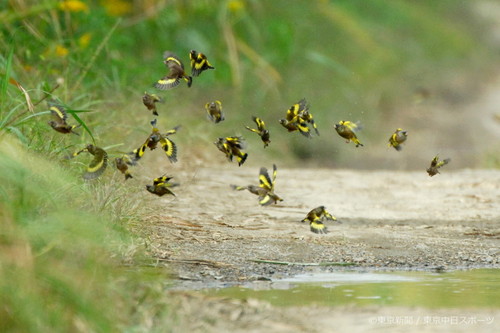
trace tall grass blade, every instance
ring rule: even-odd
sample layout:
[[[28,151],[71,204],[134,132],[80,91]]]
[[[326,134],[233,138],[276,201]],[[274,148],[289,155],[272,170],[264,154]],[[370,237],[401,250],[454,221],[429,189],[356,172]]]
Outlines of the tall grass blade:
[[[7,97],[7,92],[12,66],[12,62],[14,51],[14,46],[12,46],[7,57],[7,60],[5,66],[5,76],[2,82],[2,84],[0,88],[0,97],[2,110],[4,109]]]
[[[67,110],[67,112],[71,114],[75,119],[84,129],[90,136],[94,144],[95,144],[95,139],[92,132],[88,127],[84,121],[78,116],[78,112],[74,112],[77,110]]]

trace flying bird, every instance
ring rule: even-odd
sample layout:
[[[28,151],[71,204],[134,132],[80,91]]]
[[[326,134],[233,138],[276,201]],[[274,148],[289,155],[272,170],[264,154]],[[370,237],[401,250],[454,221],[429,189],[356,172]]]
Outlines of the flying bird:
[[[203,71],[210,69],[215,69],[208,61],[207,57],[202,53],[198,53],[197,51],[193,50],[191,50],[189,54],[190,60],[191,70],[191,74],[194,78],[195,77],[199,76]]]
[[[118,170],[125,176],[125,180],[126,180],[133,177],[128,169],[131,162],[130,156],[126,154],[121,157],[119,157],[115,158],[115,165]]]
[[[336,221],[337,219],[327,211],[324,206],[320,206],[311,210],[307,215],[301,222],[310,222],[310,230],[315,233],[324,234],[328,233],[328,229],[326,227],[323,223],[325,219],[327,220]]]
[[[186,74],[184,70],[184,66],[180,59],[174,54],[172,52],[166,51],[164,54],[164,64],[168,67],[169,71],[168,74],[159,80],[154,84],[154,87],[160,90],[168,90],[174,88],[180,84],[181,80],[185,80],[187,82],[187,86],[191,88],[192,82],[192,77]]]
[[[72,133],[76,135],[80,135],[73,130],[80,125],[71,125],[67,124],[67,113],[64,107],[58,104],[53,101],[49,101],[48,106],[52,116],[53,120],[49,121],[48,124],[57,132],[65,134]]]
[[[350,121],[340,121],[339,123],[334,125],[334,127],[337,133],[346,140],[346,143],[349,143],[351,141],[355,143],[357,147],[362,146],[364,145],[360,142],[355,133],[356,132],[361,129],[358,123],[354,123]]]
[[[247,129],[253,132],[258,134],[261,138],[261,139],[264,144],[264,148],[268,146],[271,141],[270,140],[270,134],[268,129],[266,129],[266,126],[263,120],[260,118],[253,116],[252,118],[255,123],[256,123],[258,129],[254,129],[248,126],[245,126]]]
[[[164,133],[160,133],[159,129],[156,127],[157,119],[151,121],[152,129],[151,133],[146,140],[144,144],[130,153],[128,154],[132,156],[132,162],[127,164],[133,165],[144,155],[147,148],[153,150],[157,148],[158,143],[159,143],[170,161],[173,163],[177,162],[177,145],[167,137],[171,135],[176,134],[180,126],[177,126],[170,130]]]
[[[216,99],[216,101],[208,103],[206,103],[205,107],[207,112],[208,118],[216,124],[224,120],[224,115],[222,112],[222,105],[220,101]]]
[[[254,185],[240,186],[234,185],[230,185],[232,189],[240,191],[247,190],[252,193],[258,196],[260,205],[265,206],[284,200],[274,193],[274,189],[277,172],[277,168],[275,164],[273,164],[273,174],[272,178],[269,176],[268,171],[265,167],[261,167],[259,171],[259,186]]]
[[[309,112],[309,107],[306,99],[304,98],[298,102],[294,104],[287,110],[286,117],[279,120],[280,124],[288,130],[289,132],[298,131],[303,135],[309,138],[311,137],[311,132],[308,123],[312,125],[318,135],[319,135],[319,132],[311,114]]]
[[[219,137],[214,143],[219,150],[225,154],[229,161],[232,161],[235,155],[237,160],[239,167],[247,160],[248,154],[242,151],[245,147],[244,141],[242,137],[236,136],[231,137]]]
[[[175,187],[180,185],[177,183],[170,183],[170,180],[174,178],[171,176],[160,176],[162,177],[155,178],[153,181],[153,185],[146,185],[146,190],[151,193],[161,197],[162,196],[166,194],[170,194],[171,195],[176,196],[170,189],[171,187]]]
[[[397,151],[401,151],[403,149],[402,148],[401,144],[406,141],[407,137],[407,132],[400,128],[399,128],[390,136],[388,146],[390,147],[394,147]]]
[[[90,163],[87,168],[85,174],[84,172],[83,178],[88,180],[98,178],[104,172],[107,167],[108,161],[108,155],[105,150],[101,148],[91,144],[89,144],[83,149],[73,154],[72,157],[74,157],[84,152],[87,152],[94,156],[93,160]]]
[[[158,116],[158,113],[156,107],[156,103],[159,102],[163,102],[163,99],[158,96],[159,95],[153,94],[149,94],[146,91],[142,97],[143,104],[147,107],[148,110],[152,111],[153,115]]]
[[[436,155],[431,162],[431,163],[430,167],[426,170],[430,177],[431,176],[432,177],[433,176],[440,173],[438,169],[447,164],[452,160],[449,158],[439,161],[439,157]]]

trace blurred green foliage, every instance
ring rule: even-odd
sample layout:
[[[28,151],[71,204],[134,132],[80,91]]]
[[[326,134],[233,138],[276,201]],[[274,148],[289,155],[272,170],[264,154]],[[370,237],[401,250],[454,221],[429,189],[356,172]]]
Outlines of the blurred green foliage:
[[[167,101],[163,108],[176,123],[195,124],[204,120],[204,104],[215,99],[222,100],[228,115],[228,121],[217,129],[211,127],[206,130],[211,139],[222,128],[230,134],[244,131],[242,124],[250,121],[250,115],[261,115],[285,140],[275,140],[269,150],[273,154],[294,155],[300,158],[321,158],[320,149],[334,154],[343,141],[321,138],[316,146],[294,135],[287,135],[277,123],[289,106],[305,96],[311,104],[311,110],[323,130],[331,132],[333,123],[342,119],[359,120],[368,123],[366,136],[377,134],[377,125],[399,112],[402,106],[429,92],[438,95],[452,75],[482,75],[497,56],[483,38],[484,24],[473,15],[472,2],[451,0],[435,1],[386,0],[376,1],[351,0],[347,1],[297,0],[292,5],[286,0],[264,1],[257,0],[149,1],[108,0],[104,1],[27,1],[11,0],[0,4],[0,17],[4,23],[0,33],[0,45],[4,50],[15,49],[11,74],[34,96],[41,97],[43,81],[50,87],[60,84],[55,94],[73,108],[83,109],[101,99],[106,103],[100,114],[86,119],[104,139],[121,140],[119,134],[109,128],[108,118],[126,127],[147,129],[149,118],[140,102],[141,94],[166,72],[161,58],[164,50],[174,51],[188,65],[188,52],[192,49],[205,53],[217,69],[196,79],[191,89],[178,88],[174,91],[162,92]],[[134,115],[134,124],[123,117],[124,113]],[[6,63],[6,52],[1,60]]]

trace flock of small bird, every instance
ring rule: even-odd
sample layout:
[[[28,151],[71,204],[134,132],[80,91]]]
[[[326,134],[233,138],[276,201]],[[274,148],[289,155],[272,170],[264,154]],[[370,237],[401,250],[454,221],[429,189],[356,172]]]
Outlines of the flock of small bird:
[[[151,123],[152,131],[141,146],[114,159],[115,167],[124,175],[125,180],[133,178],[129,168],[135,166],[145,153],[147,149],[152,150],[157,148],[159,144],[172,164],[177,161],[177,145],[168,137],[177,133],[180,125],[162,133],[157,127],[157,117]],[[206,70],[215,69],[204,54],[191,50],[189,54],[191,71],[191,75],[187,74],[181,60],[174,53],[167,51],[163,54],[163,61],[169,72],[163,77],[155,82],[153,86],[160,91],[169,90],[178,86],[184,80],[189,88],[193,85],[193,78],[198,77]],[[279,119],[279,123],[289,132],[298,132],[308,138],[312,138],[312,131],[319,136],[320,134],[309,108],[307,100],[303,98],[288,109],[284,118]],[[284,201],[274,191],[277,172],[277,166],[273,164],[272,178],[265,167],[261,167],[259,173],[259,184],[246,186],[230,185],[232,189],[239,191],[247,190],[251,193],[257,195],[259,204],[265,206]],[[94,156],[82,177],[88,180],[98,178],[106,170],[108,163],[108,155],[105,150],[89,143],[86,147],[72,154],[70,158],[76,157],[85,151]],[[213,144],[232,162],[234,157],[240,167],[247,159],[249,155],[244,152],[245,142],[242,136],[219,137]],[[47,123],[56,131],[65,134],[71,133],[79,135],[75,130],[78,126],[67,124],[67,112],[61,104],[55,100],[49,100],[48,105],[53,120]],[[309,222],[310,230],[315,233],[324,234],[329,232],[323,222],[327,220],[336,221],[335,217],[328,212],[324,206],[319,206],[311,210],[301,222]],[[346,143],[353,142],[357,148],[363,146],[356,134],[362,127],[358,122],[346,121],[341,121],[333,126],[339,136],[345,139]],[[147,191],[158,196],[169,194],[175,196],[171,189],[180,185],[171,181],[174,177],[164,175],[153,180],[153,184],[146,185]],[[257,128],[245,127],[250,131],[260,136],[265,148],[270,144],[270,134],[265,123],[261,118],[255,116],[251,117]],[[225,120],[222,110],[222,103],[217,100],[205,104],[208,119],[216,124]],[[164,101],[158,95],[145,92],[142,98],[143,104],[154,116],[158,116],[157,104]],[[388,145],[398,151],[402,150],[402,145],[407,139],[408,133],[399,127],[389,138]],[[430,167],[426,171],[431,177],[439,173],[438,169],[449,163],[450,159],[439,160],[438,155],[432,159]]]

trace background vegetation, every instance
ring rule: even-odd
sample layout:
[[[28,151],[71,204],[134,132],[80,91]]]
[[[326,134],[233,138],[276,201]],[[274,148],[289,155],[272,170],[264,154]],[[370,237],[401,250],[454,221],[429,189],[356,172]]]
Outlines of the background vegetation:
[[[141,97],[166,72],[161,58],[164,50],[174,51],[188,66],[188,52],[192,49],[205,53],[217,70],[201,74],[189,90],[184,86],[160,94],[167,100],[159,108],[161,130],[183,124],[180,159],[198,159],[205,162],[225,162],[211,143],[217,136],[244,134],[250,143],[249,152],[263,154],[258,137],[249,134],[242,126],[251,124],[250,115],[262,116],[271,129],[271,144],[266,153],[289,163],[346,166],[350,160],[341,152],[345,144],[331,133],[333,123],[342,119],[359,120],[366,124],[365,137],[383,145],[392,131],[402,123],[408,125],[408,106],[424,101],[432,96],[447,98],[459,105],[477,91],[478,85],[469,83],[486,76],[498,56],[497,51],[484,37],[485,22],[478,20],[468,2],[449,0],[312,1],[304,0],[289,1],[233,0],[166,1],[142,0],[60,1],[11,0],[0,2],[0,141],[0,199],[0,286],[1,292],[0,331],[59,331],[110,331],[126,327],[132,330],[147,327],[142,311],[149,311],[148,317],[160,316],[166,301],[158,290],[161,278],[142,285],[132,273],[123,278],[121,264],[136,261],[127,254],[139,252],[123,227],[139,216],[142,197],[123,188],[120,175],[108,176],[96,184],[87,184],[80,181],[81,160],[64,161],[63,157],[93,141],[108,150],[111,156],[136,148],[150,131],[151,114],[142,106]],[[303,97],[308,99],[322,135],[309,141],[298,135],[288,135],[277,123],[289,106]],[[62,136],[47,125],[49,117],[45,101],[49,97],[58,98],[67,106],[72,116],[68,122],[82,124],[81,136]],[[216,126],[205,121],[205,103],[216,99],[222,101],[227,120]]]

